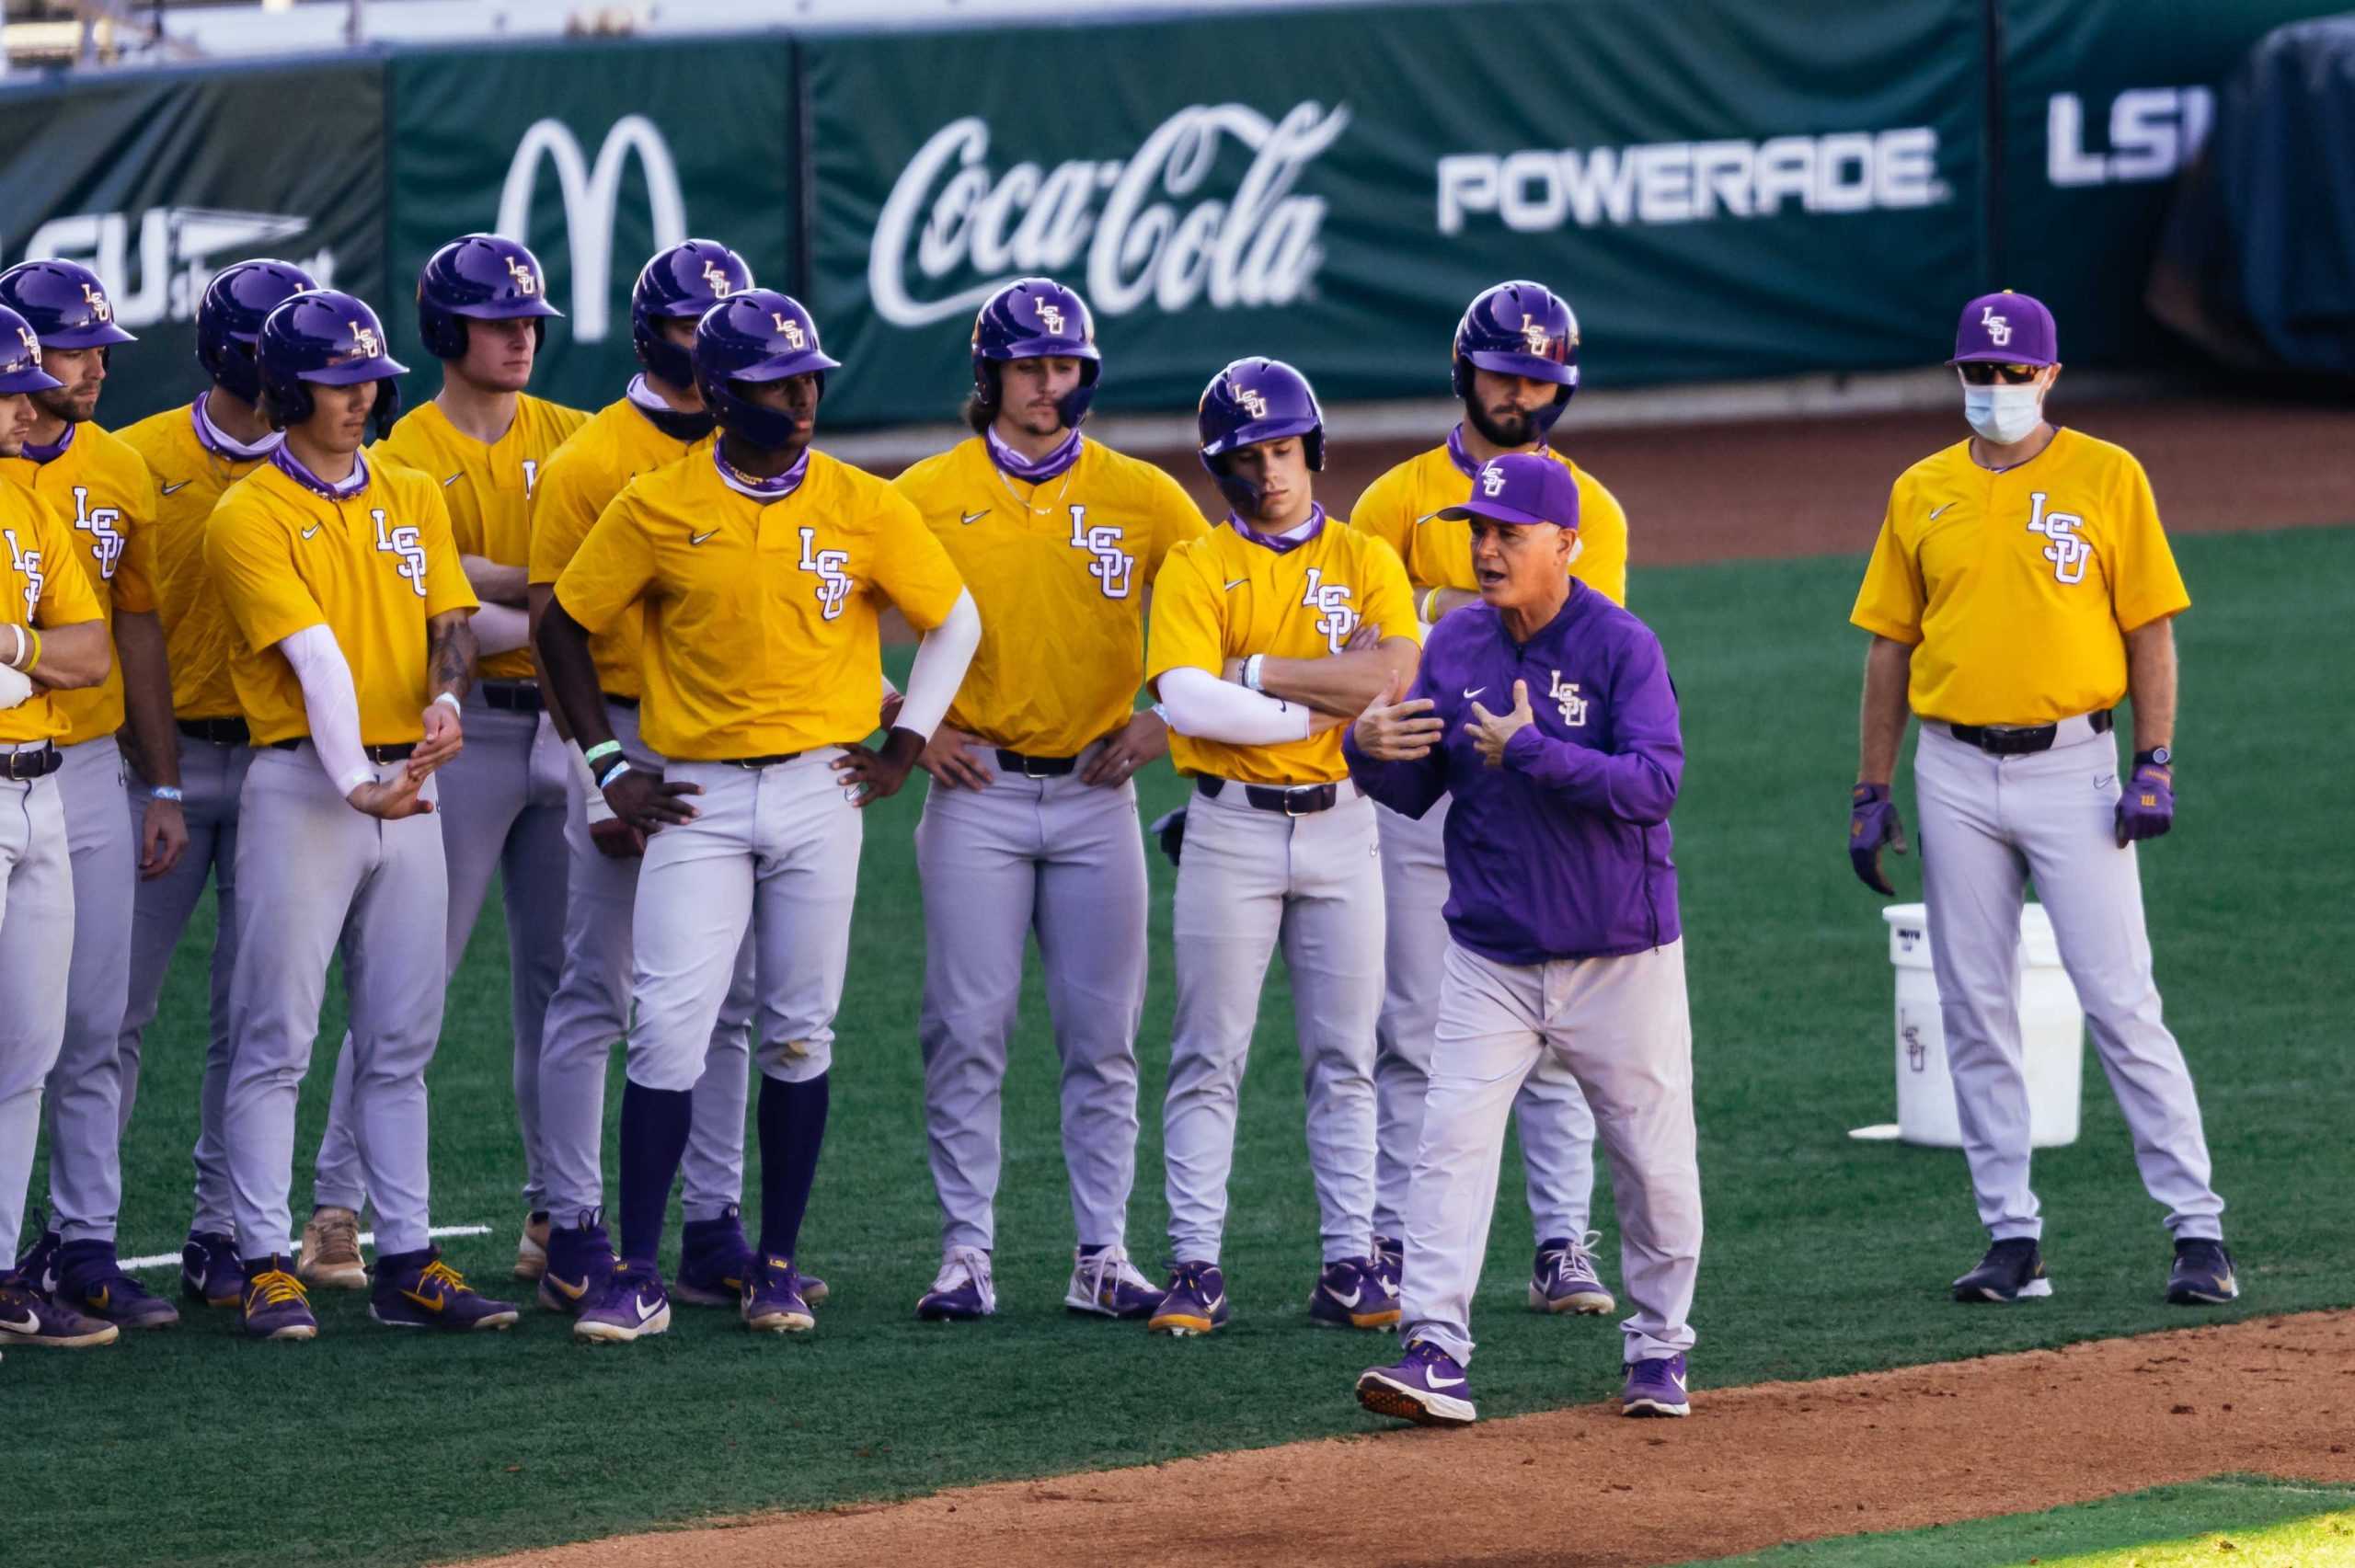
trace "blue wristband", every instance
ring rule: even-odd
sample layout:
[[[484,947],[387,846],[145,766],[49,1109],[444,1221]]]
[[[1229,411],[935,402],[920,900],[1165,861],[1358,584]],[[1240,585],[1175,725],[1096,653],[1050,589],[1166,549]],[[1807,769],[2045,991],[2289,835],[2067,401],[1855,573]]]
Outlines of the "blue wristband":
[[[183,803],[185,798],[182,787],[172,785],[154,785],[149,788],[150,797],[155,800],[175,803]]]
[[[617,763],[599,779],[599,787],[601,791],[610,787],[613,783],[631,769],[631,764],[625,759]]]

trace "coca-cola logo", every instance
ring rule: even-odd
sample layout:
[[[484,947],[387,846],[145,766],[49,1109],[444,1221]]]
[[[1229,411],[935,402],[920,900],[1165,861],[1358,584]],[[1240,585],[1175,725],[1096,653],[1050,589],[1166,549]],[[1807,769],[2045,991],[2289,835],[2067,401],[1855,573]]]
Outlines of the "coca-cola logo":
[[[1216,309],[1292,303],[1308,290],[1324,256],[1318,241],[1327,202],[1294,189],[1304,167],[1331,145],[1350,121],[1349,107],[1304,101],[1274,120],[1244,104],[1191,105],[1170,115],[1125,159],[1076,158],[1047,168],[1028,160],[992,171],[990,124],[980,117],[961,117],[936,131],[903,168],[884,204],[869,244],[868,289],[879,314],[897,327],[917,327],[971,312],[1006,280],[1033,272],[1066,277],[1084,253],[1086,293],[1096,312],[1117,316],[1150,306],[1168,314],[1204,303]],[[1232,188],[1211,183],[1229,137],[1249,156]]]

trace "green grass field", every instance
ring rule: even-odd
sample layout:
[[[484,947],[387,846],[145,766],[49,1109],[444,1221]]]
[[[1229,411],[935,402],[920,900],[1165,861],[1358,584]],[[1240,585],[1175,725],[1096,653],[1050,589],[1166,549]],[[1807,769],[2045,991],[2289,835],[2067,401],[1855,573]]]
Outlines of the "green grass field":
[[[2264,1477],[2222,1477],[2033,1514],[1997,1517],[1924,1529],[1791,1544],[1733,1558],[1709,1560],[1706,1568],[1915,1568],[1930,1562],[1944,1568],[2006,1568],[2033,1563],[2048,1568],[2182,1568],[2225,1560],[2241,1568],[2343,1568],[2355,1562],[2355,1488],[2282,1482]]]
[[[882,807],[870,823],[829,1142],[804,1240],[804,1264],[835,1288],[814,1336],[754,1341],[727,1315],[684,1309],[672,1334],[623,1351],[576,1348],[559,1319],[534,1310],[517,1333],[457,1343],[379,1331],[353,1296],[323,1299],[323,1337],[305,1347],[245,1345],[222,1313],[98,1354],[12,1354],[0,1368],[0,1406],[13,1416],[11,1559],[209,1563],[247,1557],[262,1531],[321,1562],[470,1555],[718,1515],[905,1495],[959,1482],[1119,1465],[1367,1429],[1350,1384],[1391,1342],[1310,1331],[1302,1310],[1318,1259],[1286,987],[1271,975],[1244,1104],[1226,1260],[1237,1320],[1212,1339],[1176,1343],[1061,1309],[1071,1234],[1054,1127],[1052,1056],[1034,985],[1009,1090],[995,1321],[978,1326],[919,1325],[910,1310],[937,1262],[915,1042],[921,933],[911,843],[921,788]],[[1861,561],[1844,558],[1637,572],[1634,601],[1662,635],[1683,696],[1690,765],[1676,820],[1687,926],[1709,1236],[1696,1309],[1695,1389],[1870,1369],[2177,1326],[2196,1320],[2161,1302],[2167,1239],[2136,1179],[2121,1119],[2088,1055],[2084,1139],[2037,1159],[2056,1297],[2010,1312],[1958,1310],[1943,1288],[1982,1248],[1960,1155],[1851,1142],[1846,1128],[1891,1117],[1890,977],[1878,901],[1854,881],[1842,849],[1862,637],[1844,625]],[[2179,553],[2199,603],[2182,624],[2181,827],[2143,860],[2162,987],[2199,1080],[2246,1299],[2200,1321],[2355,1302],[2342,1248],[2355,1172],[2346,1155],[2348,952],[2355,944],[2355,858],[2344,853],[2344,780],[2355,773],[2355,706],[2342,646],[2355,528],[2184,540]],[[509,1091],[503,957],[494,917],[453,990],[433,1087],[437,1223],[491,1222],[496,1234],[452,1243],[452,1260],[496,1288],[511,1255],[520,1169]],[[1616,1391],[1619,1338],[1607,1322],[1538,1320],[1519,1308],[1530,1242],[1517,1179],[1507,1181],[1480,1303],[1476,1394],[1491,1416],[1593,1400]],[[185,1227],[208,928],[193,931],[171,982],[128,1151],[125,1253],[170,1251]],[[1171,1001],[1166,956],[1157,958],[1144,1031],[1143,1136],[1132,1248],[1150,1270],[1163,1255],[1158,1116]],[[327,1101],[324,1050],[304,1097],[297,1202]],[[1155,932],[1166,947],[1169,869],[1155,854]],[[1166,771],[1144,788],[1148,816],[1180,795]],[[1898,861],[1900,888],[1918,897],[1917,867]]]

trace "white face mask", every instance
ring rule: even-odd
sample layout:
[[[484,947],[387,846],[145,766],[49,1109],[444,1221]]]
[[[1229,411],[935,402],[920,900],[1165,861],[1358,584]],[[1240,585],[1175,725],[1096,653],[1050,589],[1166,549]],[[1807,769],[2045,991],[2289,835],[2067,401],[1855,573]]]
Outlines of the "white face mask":
[[[1964,385],[1964,412],[1970,428],[1982,439],[1995,445],[2009,445],[2028,437],[2041,420],[2042,387],[2032,384]]]

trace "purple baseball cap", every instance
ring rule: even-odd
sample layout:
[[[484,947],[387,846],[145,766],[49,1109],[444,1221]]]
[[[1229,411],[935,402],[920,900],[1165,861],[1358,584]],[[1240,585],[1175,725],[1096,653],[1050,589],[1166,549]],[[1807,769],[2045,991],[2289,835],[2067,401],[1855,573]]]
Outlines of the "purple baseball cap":
[[[1549,523],[1574,531],[1580,526],[1580,492],[1573,472],[1561,462],[1545,453],[1510,453],[1491,459],[1473,474],[1470,497],[1461,505],[1441,510],[1437,515],[1446,521],[1465,521],[1476,516],[1516,527]]]
[[[1963,308],[1957,329],[1955,354],[1948,364],[1976,361],[2011,363],[2041,367],[2057,363],[2057,331],[2051,313],[2034,297],[2006,290],[1973,298]]]

